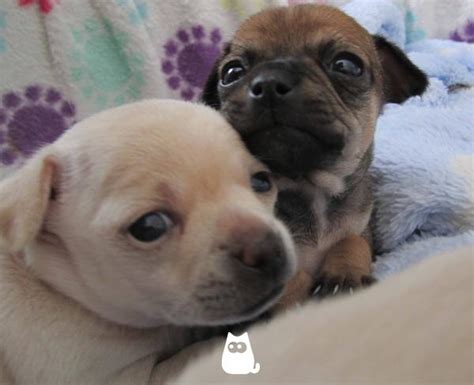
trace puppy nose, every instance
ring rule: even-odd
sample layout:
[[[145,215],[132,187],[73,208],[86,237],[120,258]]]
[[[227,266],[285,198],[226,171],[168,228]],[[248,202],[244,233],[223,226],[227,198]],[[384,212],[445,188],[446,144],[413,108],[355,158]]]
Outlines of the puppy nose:
[[[253,100],[276,99],[282,99],[288,96],[294,88],[296,84],[294,77],[286,71],[273,71],[265,73],[256,76],[252,81],[249,88],[249,95]]]
[[[260,236],[256,236],[250,241],[244,239],[239,242],[240,243],[235,249],[230,251],[230,257],[234,258],[242,265],[253,269],[257,272],[262,273],[266,276],[276,280],[280,279],[286,270],[287,266],[287,256],[284,244],[280,236],[272,231],[270,231]]]

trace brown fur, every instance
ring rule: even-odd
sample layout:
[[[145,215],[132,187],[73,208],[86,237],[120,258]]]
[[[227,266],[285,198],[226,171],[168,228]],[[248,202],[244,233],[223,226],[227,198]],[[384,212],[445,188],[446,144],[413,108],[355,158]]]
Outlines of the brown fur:
[[[298,303],[305,299],[309,290],[314,284],[312,276],[300,269],[295,276],[291,278],[288,284],[286,285],[285,290],[282,296],[275,306],[276,311],[284,310],[290,307],[294,306],[295,303]]]
[[[370,273],[372,254],[368,226],[372,208],[371,183],[368,171],[371,162],[374,133],[377,118],[385,102],[401,102],[411,96],[422,93],[427,83],[425,75],[409,61],[401,51],[381,38],[372,36],[354,20],[336,8],[316,5],[299,5],[265,10],[251,17],[239,27],[223,56],[216,64],[203,93],[203,100],[220,111],[241,135],[251,152],[270,167],[275,174],[280,192],[277,203],[277,213],[288,225],[297,244],[299,270],[305,272],[293,278],[312,276],[316,286],[321,285],[320,294],[334,293],[352,286],[343,284],[350,281],[355,288],[371,282]],[[285,79],[291,86],[289,96],[274,95],[263,104],[252,93],[253,84],[263,76],[278,81]],[[333,72],[329,63],[340,55],[348,53],[362,62],[363,73],[356,78]],[[223,72],[232,62],[239,62],[243,70],[241,77],[227,85],[219,82]],[[291,301],[298,301],[309,295],[311,283],[304,277],[302,283],[291,283]],[[338,153],[329,144],[343,140],[343,146]],[[294,288],[301,290],[298,300]]]

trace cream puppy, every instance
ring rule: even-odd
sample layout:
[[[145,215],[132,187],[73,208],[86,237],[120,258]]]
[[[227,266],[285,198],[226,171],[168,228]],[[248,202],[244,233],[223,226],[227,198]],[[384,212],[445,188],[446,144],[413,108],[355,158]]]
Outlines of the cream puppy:
[[[53,144],[44,148],[14,175],[0,183],[0,363],[0,384],[88,384],[145,384],[165,380],[158,373],[162,361],[193,341],[194,326],[212,326],[248,320],[264,311],[275,302],[295,268],[295,258],[290,236],[283,225],[271,215],[276,193],[264,167],[245,150],[238,136],[218,113],[206,107],[182,102],[149,100],[106,111],[79,123]]]

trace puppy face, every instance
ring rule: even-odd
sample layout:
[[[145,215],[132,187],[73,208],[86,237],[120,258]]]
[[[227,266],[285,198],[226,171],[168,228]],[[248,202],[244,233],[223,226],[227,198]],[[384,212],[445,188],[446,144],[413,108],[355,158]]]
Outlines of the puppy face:
[[[149,327],[164,324],[187,325],[211,325],[242,321],[262,312],[274,302],[294,270],[294,252],[288,232],[272,215],[275,192],[265,168],[246,151],[239,138],[220,115],[208,108],[175,101],[147,101],[107,111],[81,122],[54,144],[42,151],[17,174],[0,185],[0,245],[12,251],[25,250],[27,261],[36,274],[50,285],[105,318],[118,323],[141,327]]]
[[[267,10],[255,15],[242,24],[211,75],[203,93],[204,102],[220,110],[243,138],[251,152],[277,173],[296,178],[317,170],[351,173],[360,158],[371,146],[376,119],[384,102],[401,102],[410,96],[420,94],[426,86],[426,77],[406,57],[402,52],[381,38],[374,38],[351,18],[335,8],[315,5],[302,5]]]

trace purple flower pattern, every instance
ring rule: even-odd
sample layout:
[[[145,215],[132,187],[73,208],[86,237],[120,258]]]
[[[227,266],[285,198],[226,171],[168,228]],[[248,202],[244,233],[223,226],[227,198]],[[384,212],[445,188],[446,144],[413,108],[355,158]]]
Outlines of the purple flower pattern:
[[[6,166],[11,165],[20,160],[29,157],[42,146],[53,142],[75,122],[75,107],[73,103],[64,99],[61,93],[53,88],[45,88],[38,85],[27,86],[22,92],[11,91],[4,94],[0,99],[0,163]]]
[[[211,70],[213,65],[219,56],[221,51],[221,44],[222,38],[220,30],[217,28],[207,32],[202,25],[195,25],[188,30],[184,29],[178,30],[174,38],[169,39],[164,46],[164,51],[165,57],[162,61],[161,66],[162,72],[167,76],[167,83],[170,89],[179,92],[180,97],[185,100],[193,100],[199,95]]]

